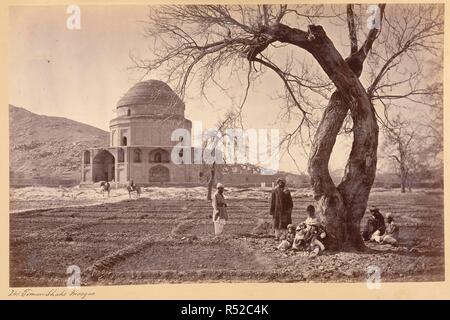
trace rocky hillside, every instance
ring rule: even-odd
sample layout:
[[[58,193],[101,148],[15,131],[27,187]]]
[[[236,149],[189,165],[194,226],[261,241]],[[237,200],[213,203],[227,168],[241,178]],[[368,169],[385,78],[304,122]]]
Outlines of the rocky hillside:
[[[105,131],[79,122],[64,118],[38,115],[25,109],[9,105],[10,133],[10,164],[11,182],[25,181],[32,180],[36,183],[42,182],[47,185],[49,181],[56,183],[60,180],[79,180],[80,175],[81,157],[81,150],[92,147],[107,146],[109,142],[109,134]]]

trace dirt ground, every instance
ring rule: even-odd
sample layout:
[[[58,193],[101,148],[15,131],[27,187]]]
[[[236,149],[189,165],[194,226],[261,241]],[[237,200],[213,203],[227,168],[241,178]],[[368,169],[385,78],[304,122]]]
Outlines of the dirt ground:
[[[181,198],[174,197],[166,200],[152,199],[153,192],[144,190],[143,198],[138,199],[98,200],[77,200],[72,197],[40,199],[34,201],[16,196],[11,198],[10,231],[10,285],[14,287],[30,286],[65,286],[68,278],[67,268],[74,264],[80,268],[82,285],[104,285],[195,282],[356,282],[367,281],[367,266],[375,266],[381,269],[381,280],[385,282],[410,281],[444,281],[443,191],[421,190],[403,194],[387,190],[374,190],[369,201],[369,205],[377,205],[383,213],[392,212],[400,228],[400,247],[369,244],[367,252],[326,252],[313,260],[301,252],[276,250],[278,242],[260,227],[270,224],[268,212],[268,199],[270,191],[259,192],[254,190],[230,190],[228,194],[230,221],[225,227],[225,233],[219,237],[213,236],[213,224],[208,216],[212,213],[210,203],[194,196]],[[309,192],[293,189],[294,199],[293,222],[298,223],[305,219],[305,207],[313,202]],[[79,205],[97,203],[93,205]]]

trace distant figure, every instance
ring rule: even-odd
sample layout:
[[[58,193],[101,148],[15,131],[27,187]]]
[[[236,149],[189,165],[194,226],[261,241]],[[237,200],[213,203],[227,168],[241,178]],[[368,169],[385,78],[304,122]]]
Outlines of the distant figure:
[[[363,237],[365,241],[376,241],[379,237],[383,236],[386,230],[385,221],[383,216],[379,210],[378,208],[374,207],[370,209],[372,216],[368,219],[367,223],[363,232]]]
[[[130,200],[131,198],[131,194],[132,192],[136,192],[136,197],[139,198],[141,193],[141,191],[140,187],[135,184],[133,180],[132,179],[127,187],[127,188],[129,195]]]
[[[108,199],[110,196],[110,191],[111,187],[109,182],[107,181],[103,181],[100,183],[101,189],[103,196],[104,198],[104,192],[107,192]]]
[[[272,192],[271,198],[270,213],[273,219],[273,227],[275,230],[275,239],[278,240],[281,238],[284,238],[287,232],[287,226],[293,222],[291,216],[293,207],[293,203],[290,191],[288,189],[286,186],[286,180],[283,178],[277,178],[277,185]]]
[[[227,220],[228,220],[227,205],[225,201],[223,193],[224,193],[224,185],[220,183],[216,185],[217,190],[213,196],[212,202],[213,212],[213,216],[212,216],[215,228],[215,234],[218,235],[222,233],[224,225],[225,225]]]
[[[129,185],[131,190],[131,191],[135,191],[136,189],[136,185],[133,180],[131,180]]]

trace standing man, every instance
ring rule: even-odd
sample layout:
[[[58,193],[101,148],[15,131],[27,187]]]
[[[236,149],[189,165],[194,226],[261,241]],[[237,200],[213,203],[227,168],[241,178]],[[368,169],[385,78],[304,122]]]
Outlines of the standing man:
[[[273,219],[273,227],[275,230],[275,239],[278,240],[287,232],[287,226],[293,222],[291,217],[293,206],[292,198],[290,192],[286,186],[286,180],[283,178],[278,178],[276,182],[277,185],[272,192],[271,199],[270,214]]]
[[[215,227],[215,235],[222,233],[223,227],[227,220],[228,220],[227,205],[225,201],[223,193],[224,193],[224,186],[221,182],[216,185],[217,190],[214,195],[212,200],[213,214],[213,220]]]

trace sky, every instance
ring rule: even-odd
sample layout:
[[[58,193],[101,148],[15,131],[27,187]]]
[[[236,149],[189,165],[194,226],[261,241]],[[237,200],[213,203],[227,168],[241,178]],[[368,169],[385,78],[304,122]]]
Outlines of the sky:
[[[65,24],[69,15],[66,6],[58,6],[10,7],[9,26],[9,103],[21,107],[38,114],[65,117],[109,131],[109,122],[114,116],[114,110],[117,102],[129,88],[142,78],[142,73],[131,68],[133,64],[129,54],[147,56],[151,49],[148,39],[143,38],[144,21],[148,12],[148,6],[130,6],[109,5],[107,6],[81,6],[81,28],[77,30],[69,30]],[[252,86],[244,111],[245,128],[266,129],[277,128],[281,130],[293,125],[276,121],[281,109],[275,105],[280,104],[275,98],[277,90],[282,89],[282,82],[273,75],[273,79]],[[213,127],[227,110],[229,103],[219,95],[211,97],[212,106],[194,90],[190,90],[185,98],[186,110],[185,116],[192,121],[202,121],[204,128]],[[343,169],[351,143],[348,139],[339,138],[330,162],[330,170]],[[298,149],[292,153],[297,160],[297,166],[286,154],[281,158],[280,169],[293,172],[306,171],[306,160]],[[336,34],[330,25],[326,30],[337,44],[345,42],[348,36]]]

